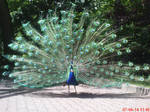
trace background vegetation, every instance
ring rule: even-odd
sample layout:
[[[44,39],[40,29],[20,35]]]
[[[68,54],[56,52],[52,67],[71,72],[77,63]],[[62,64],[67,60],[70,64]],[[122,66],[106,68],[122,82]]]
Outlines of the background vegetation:
[[[49,9],[56,10],[63,10],[70,7],[72,2],[73,3],[77,5],[76,9],[79,15],[80,15],[81,11],[87,9],[89,10],[92,16],[92,17],[96,17],[102,21],[107,21],[111,23],[112,23],[114,28],[118,28],[122,29],[118,31],[118,36],[126,36],[130,37],[131,45],[132,45],[136,46],[133,52],[128,58],[138,64],[149,63],[150,65],[150,10],[149,12],[150,6],[150,0],[0,0],[0,55],[0,61],[1,67],[0,69],[1,73],[0,74],[3,72],[2,65],[9,62],[1,56],[7,54],[9,54],[13,52],[8,48],[8,44],[13,40],[18,33],[22,32],[21,24],[30,20],[32,24],[36,23],[36,22],[40,16],[45,16],[47,13]],[[0,75],[1,79],[2,75]],[[148,72],[147,75],[148,77]]]

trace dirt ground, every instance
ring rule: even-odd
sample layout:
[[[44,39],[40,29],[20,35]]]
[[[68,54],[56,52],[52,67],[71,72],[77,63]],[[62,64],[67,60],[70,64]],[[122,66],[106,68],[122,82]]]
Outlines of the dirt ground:
[[[74,89],[71,85],[71,92],[72,93],[68,94],[67,86],[59,86],[47,88],[40,90],[15,90],[8,87],[6,87],[0,86],[0,112],[133,112],[137,110],[144,109],[140,112],[150,112],[150,96],[137,96],[135,93],[125,92],[121,89],[113,88],[105,88],[101,89],[87,86],[83,85],[79,85],[78,87],[77,85],[77,94],[74,93]],[[136,111],[139,112],[141,111]]]

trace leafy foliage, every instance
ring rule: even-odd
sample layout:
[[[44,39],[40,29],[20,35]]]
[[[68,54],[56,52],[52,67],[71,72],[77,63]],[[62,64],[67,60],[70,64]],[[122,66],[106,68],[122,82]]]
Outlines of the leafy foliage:
[[[76,21],[76,12],[74,12],[74,3],[71,10],[61,10],[59,14],[49,9],[49,14],[45,20],[45,18],[41,18],[37,21],[40,26],[40,31],[36,30],[29,22],[22,25],[28,38],[16,37],[16,39],[13,43],[9,44],[9,47],[18,52],[18,55],[8,55],[7,58],[15,62],[15,66],[13,71],[10,75],[8,72],[4,72],[3,75],[9,75],[9,77],[15,78],[14,83],[18,83],[20,87],[23,86],[33,88],[45,87],[62,83],[66,81],[69,66],[71,61],[74,61],[73,65],[75,69],[76,76],[78,81],[82,83],[94,86],[102,87],[115,86],[119,86],[124,81],[130,80],[137,81],[144,81],[146,78],[141,76],[139,77],[136,76],[139,71],[149,71],[149,65],[147,64],[142,66],[136,65],[132,62],[122,60],[122,56],[131,52],[131,50],[128,45],[128,37],[119,38],[115,33],[116,31],[111,29],[111,25],[107,23],[103,23],[95,19],[89,20],[92,22],[86,23],[90,16],[89,12],[83,12],[79,20],[80,21]],[[9,65],[5,65],[4,68],[9,69]]]
[[[46,16],[48,9],[57,10],[58,12],[63,9],[64,11],[65,9],[70,7],[70,2],[75,3],[78,7],[77,9],[76,7],[77,15],[76,20],[79,20],[79,16],[83,14],[81,13],[84,9],[88,9],[90,12],[91,17],[96,17],[101,21],[99,22],[104,22],[106,21],[113,24],[113,27],[116,28],[121,27],[121,30],[118,31],[117,34],[119,38],[124,37],[129,37],[130,45],[128,46],[132,47],[133,51],[128,55],[130,56],[124,56],[124,61],[127,57],[135,63],[140,64],[146,63],[150,63],[150,57],[149,59],[150,49],[149,43],[150,41],[150,36],[149,32],[150,26],[149,27],[150,21],[149,22],[150,15],[149,11],[150,5],[150,4],[149,0],[135,0],[137,1],[129,0],[93,0],[92,2],[89,0],[68,0],[64,2],[57,0],[27,0],[21,1],[23,0],[7,0],[11,16],[12,16],[13,23],[15,35],[20,35],[21,31],[23,34],[23,30],[21,26],[22,22],[33,21],[31,22],[37,26],[36,23],[40,15]],[[141,74],[147,77],[148,77],[149,72],[144,73],[142,72]]]

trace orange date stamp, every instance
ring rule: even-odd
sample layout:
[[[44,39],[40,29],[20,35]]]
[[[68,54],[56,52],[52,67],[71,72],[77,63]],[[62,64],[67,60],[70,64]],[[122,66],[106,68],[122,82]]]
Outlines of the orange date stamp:
[[[124,107],[123,109],[122,107],[122,112],[150,112],[150,108],[130,108]]]

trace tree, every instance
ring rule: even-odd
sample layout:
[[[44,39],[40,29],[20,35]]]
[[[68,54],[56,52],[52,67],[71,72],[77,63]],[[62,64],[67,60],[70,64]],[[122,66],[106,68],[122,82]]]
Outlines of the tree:
[[[11,22],[11,18],[9,12],[8,5],[6,1],[7,0],[0,0],[0,5],[1,3],[0,8],[0,16],[1,14],[0,21],[0,25],[2,32],[1,30],[2,35],[2,39],[1,39],[3,43],[4,47],[3,46],[4,50],[4,54],[8,54],[10,51],[9,47],[8,46],[8,45],[10,42],[13,36],[13,32]]]

